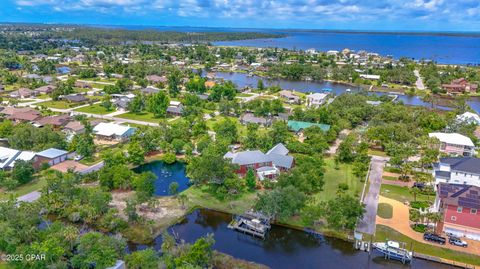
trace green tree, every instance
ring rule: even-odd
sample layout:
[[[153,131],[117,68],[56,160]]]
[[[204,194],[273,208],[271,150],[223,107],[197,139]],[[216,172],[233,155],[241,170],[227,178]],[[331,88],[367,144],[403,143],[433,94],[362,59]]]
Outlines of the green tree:
[[[355,228],[356,223],[358,219],[362,217],[365,211],[364,206],[357,198],[347,195],[342,195],[336,198],[320,204],[320,206],[322,209],[322,213],[323,217],[327,220],[329,226],[336,229],[344,229],[351,230]]]
[[[154,186],[156,178],[155,174],[151,172],[144,172],[139,175],[134,177],[132,184],[133,187],[137,194],[137,199],[141,200],[140,201],[140,202],[144,202],[153,197],[153,195],[155,190],[155,186]]]
[[[179,184],[176,182],[172,182],[171,184],[170,182],[168,189],[170,191],[168,191],[170,195],[176,195],[178,194]]]
[[[136,251],[130,254],[125,256],[125,260],[126,264],[129,269],[158,269],[159,267],[159,261],[160,261],[159,257],[157,253],[154,249],[149,248],[149,249],[142,250]]]
[[[290,217],[299,212],[300,209],[304,207],[306,200],[305,194],[301,192],[292,186],[288,186],[284,188],[276,188],[270,191],[258,195],[258,198],[255,204],[255,208],[270,216],[284,220]]]
[[[170,103],[169,97],[163,92],[161,91],[159,92],[154,94],[149,97],[148,100],[147,110],[152,113],[153,113],[155,117],[165,117],[166,113],[166,111]]]
[[[132,164],[138,165],[142,164],[144,162],[144,158],[145,152],[142,146],[137,142],[132,142],[130,143],[129,143],[127,151],[128,153],[128,158],[129,162],[134,163]]]
[[[73,267],[78,268],[90,268],[94,264],[96,268],[106,268],[115,265],[116,261],[123,256],[126,245],[124,241],[96,232],[89,232],[81,237],[77,248],[77,252],[71,260]]]
[[[109,94],[105,94],[102,98],[102,102],[101,104],[107,111],[111,111],[113,109],[113,105],[111,101],[111,96]]]
[[[21,184],[25,184],[33,180],[33,176],[35,172],[31,162],[22,160],[16,160],[15,163],[14,167],[13,167],[11,175],[12,179],[20,183]]]
[[[246,182],[247,186],[250,190],[254,190],[256,187],[256,179],[255,174],[252,168],[247,171],[246,178]]]
[[[181,81],[182,77],[182,73],[177,69],[174,69],[170,74],[167,79],[168,79],[168,84],[169,94],[174,97],[176,97],[180,91],[180,88],[179,88]]]

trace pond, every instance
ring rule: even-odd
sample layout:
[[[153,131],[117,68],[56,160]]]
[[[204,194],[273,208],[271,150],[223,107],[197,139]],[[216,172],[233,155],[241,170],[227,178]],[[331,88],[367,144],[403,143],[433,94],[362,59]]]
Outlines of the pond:
[[[154,194],[158,196],[169,196],[169,185],[174,182],[178,182],[178,192],[186,190],[189,186],[189,180],[186,174],[186,165],[182,162],[176,162],[172,164],[167,164],[162,161],[154,161],[135,168],[134,172],[138,173],[147,172],[152,172],[157,178],[155,182],[155,190]]]
[[[263,264],[275,269],[306,268],[363,268],[367,269],[394,268],[420,268],[424,269],[437,268],[454,268],[449,266],[422,260],[415,259],[411,266],[402,264],[398,262],[386,260],[381,256],[374,253],[370,256],[365,252],[354,250],[352,243],[339,239],[315,235],[301,231],[274,225],[265,240],[259,239],[230,230],[226,227],[233,217],[229,214],[205,209],[198,209],[187,215],[183,221],[169,228],[170,233],[174,232],[180,238],[191,243],[200,237],[210,233],[214,234],[215,243],[214,248],[219,251],[245,260]],[[160,249],[162,240],[160,235],[151,246],[158,250]],[[150,246],[130,244],[129,251],[146,248]]]
[[[361,91],[361,88],[356,86],[352,86],[340,83],[336,83],[325,81],[303,81],[297,80],[275,79],[269,79],[256,76],[250,76],[244,73],[232,72],[216,72],[216,77],[222,79],[231,81],[241,88],[246,87],[251,87],[256,88],[258,80],[263,80],[265,86],[279,86],[283,89],[294,90],[301,92],[320,92],[325,89],[329,89],[336,95],[344,94],[348,88],[353,92]],[[423,101],[420,97],[416,96],[399,95],[397,99],[398,101],[402,101],[405,105],[409,105],[429,107],[429,103]],[[480,97],[470,97],[468,103],[475,112],[480,113]],[[376,92],[371,92],[368,94],[387,95],[390,93]],[[443,106],[436,106],[437,108],[445,110],[450,110],[450,108]]]

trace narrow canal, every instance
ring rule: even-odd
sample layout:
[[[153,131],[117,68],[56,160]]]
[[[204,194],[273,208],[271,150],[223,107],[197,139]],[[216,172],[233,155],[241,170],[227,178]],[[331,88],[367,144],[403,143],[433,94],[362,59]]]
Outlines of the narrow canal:
[[[319,92],[330,88],[335,95],[339,95],[345,93],[348,88],[353,92],[357,92],[361,90],[359,87],[351,86],[343,84],[330,82],[326,81],[322,82],[312,81],[297,81],[282,79],[268,79],[256,76],[249,76],[245,73],[231,72],[216,72],[216,77],[222,79],[231,81],[241,88],[246,87],[251,87],[256,88],[259,80],[263,80],[265,86],[279,86],[283,89],[294,90],[301,92]],[[431,105],[417,96],[399,95],[397,100],[402,102],[407,105],[411,105],[427,107]],[[471,97],[468,102],[472,109],[479,113],[480,113],[480,97]],[[389,93],[376,92],[372,92],[372,94],[385,95]],[[448,110],[448,107],[436,106],[438,108]]]
[[[238,258],[266,265],[274,269],[301,269],[305,268],[352,269],[409,268],[427,269],[434,268],[454,268],[446,265],[415,259],[411,265],[404,265],[398,262],[386,260],[381,256],[373,252],[371,256],[364,252],[354,250],[352,243],[338,239],[314,235],[301,231],[278,226],[273,226],[266,239],[262,240],[230,230],[226,227],[232,219],[231,215],[205,209],[199,209],[186,216],[184,220],[168,229],[170,233],[175,232],[179,237],[187,242],[193,242],[200,237],[210,233],[214,234],[215,242],[214,249]],[[161,246],[162,240],[160,235],[151,246],[158,250]],[[130,244],[130,250],[143,249],[149,246]]]

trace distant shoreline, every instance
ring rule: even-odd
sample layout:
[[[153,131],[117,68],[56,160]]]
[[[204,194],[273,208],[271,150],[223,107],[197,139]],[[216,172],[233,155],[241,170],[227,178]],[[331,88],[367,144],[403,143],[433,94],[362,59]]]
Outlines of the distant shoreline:
[[[0,25],[33,25],[52,26],[81,27],[104,28],[121,28],[128,29],[134,27],[140,30],[153,30],[162,31],[162,28],[176,28],[180,29],[183,28],[198,29],[198,32],[206,32],[201,29],[216,30],[226,30],[236,32],[237,30],[249,32],[261,31],[270,32],[286,32],[284,33],[293,32],[305,32],[328,33],[361,34],[390,35],[405,35],[428,36],[445,36],[468,37],[476,37],[480,38],[480,32],[470,32],[448,31],[420,31],[398,30],[360,30],[338,29],[324,29],[278,28],[259,28],[237,27],[222,27],[200,26],[187,26],[189,25],[179,26],[153,25],[123,25],[101,24],[88,24],[66,23],[36,23],[14,22],[0,22]]]

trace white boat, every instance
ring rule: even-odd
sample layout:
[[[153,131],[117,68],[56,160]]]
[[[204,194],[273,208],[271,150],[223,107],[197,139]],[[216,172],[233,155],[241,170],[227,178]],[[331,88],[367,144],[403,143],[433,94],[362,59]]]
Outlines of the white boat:
[[[385,242],[376,242],[372,244],[375,249],[376,250],[384,255],[386,258],[398,260],[404,262],[402,263],[410,262],[412,262],[411,261],[413,257],[413,253],[404,248],[401,247],[399,242],[393,241],[387,241]]]
[[[349,87],[347,90],[346,88],[346,92],[351,92],[351,89]]]

